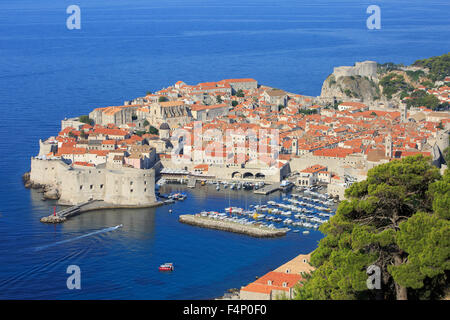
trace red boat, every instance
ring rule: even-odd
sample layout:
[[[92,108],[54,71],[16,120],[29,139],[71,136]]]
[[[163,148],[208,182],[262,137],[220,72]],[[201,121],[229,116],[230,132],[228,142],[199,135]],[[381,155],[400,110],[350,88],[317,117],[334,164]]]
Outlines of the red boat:
[[[165,263],[159,266],[159,271],[173,271],[174,269],[173,264],[171,263]]]

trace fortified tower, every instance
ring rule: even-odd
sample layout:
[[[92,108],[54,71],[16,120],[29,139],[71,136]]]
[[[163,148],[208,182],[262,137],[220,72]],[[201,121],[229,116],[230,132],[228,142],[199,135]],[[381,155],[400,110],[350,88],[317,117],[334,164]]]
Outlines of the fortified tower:
[[[400,106],[401,112],[401,122],[403,123],[407,122],[407,108],[406,104],[401,104],[401,108]]]
[[[298,142],[296,138],[294,138],[292,142],[292,154],[297,155],[298,155]]]

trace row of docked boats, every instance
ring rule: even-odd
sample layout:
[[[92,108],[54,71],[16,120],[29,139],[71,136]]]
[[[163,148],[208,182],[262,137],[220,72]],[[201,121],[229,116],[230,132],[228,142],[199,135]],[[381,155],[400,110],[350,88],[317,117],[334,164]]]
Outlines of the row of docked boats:
[[[318,229],[321,224],[325,223],[335,214],[331,207],[335,204],[328,195],[317,193],[307,193],[302,194],[292,194],[291,197],[282,197],[283,202],[277,201],[268,201],[267,204],[259,205],[250,205],[250,210],[245,211],[241,208],[231,207],[226,209],[226,213],[241,215],[246,215],[255,220],[265,220],[269,222],[296,227]]]
[[[229,188],[231,190],[253,190],[253,189],[257,190],[263,187],[264,186],[264,182],[258,182],[254,183],[250,182],[234,182],[222,181],[224,182],[217,181],[217,182],[212,183],[216,185],[216,191],[220,191],[221,187],[225,189]]]
[[[235,216],[225,213],[221,213],[212,211],[208,212],[209,211],[203,211],[200,213],[196,215],[198,215],[203,217],[207,217],[211,219],[226,221],[236,223],[243,225],[251,226],[252,225],[258,227],[263,227],[271,229],[278,229],[274,224],[270,224],[266,223],[263,221],[252,220],[248,218]],[[248,215],[249,213],[250,212],[243,211],[239,214],[242,215]],[[225,210],[229,209],[230,208],[226,208]]]
[[[168,199],[163,201],[164,204],[171,204],[176,202],[174,201],[184,201],[187,197],[188,196],[184,193],[172,193],[167,195],[158,193],[157,194],[158,197],[164,199]]]

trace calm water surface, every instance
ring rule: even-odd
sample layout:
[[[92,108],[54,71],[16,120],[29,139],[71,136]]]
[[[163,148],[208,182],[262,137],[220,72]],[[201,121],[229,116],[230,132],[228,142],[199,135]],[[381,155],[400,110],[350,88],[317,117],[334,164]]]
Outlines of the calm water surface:
[[[172,205],[173,213],[168,213],[169,207],[137,210],[114,210],[86,213],[58,226],[40,224],[39,218],[50,213],[54,205],[52,201],[43,202],[39,193],[22,188],[21,175],[29,169],[30,157],[38,153],[38,140],[59,133],[61,118],[89,113],[95,107],[122,104],[124,100],[143,95],[182,80],[190,84],[236,77],[252,77],[264,84],[308,95],[318,95],[323,81],[332,71],[334,66],[351,65],[356,61],[369,60],[410,64],[417,59],[449,52],[449,5],[447,0],[411,1],[375,1],[382,9],[382,30],[370,31],[366,29],[366,9],[373,1],[293,1],[207,1],[77,0],[82,10],[82,30],[70,31],[65,28],[66,9],[73,1],[1,0],[0,7],[0,298],[7,299],[200,299],[218,297],[228,288],[241,286],[299,254],[313,250],[322,236],[318,231],[307,235],[291,234],[279,239],[256,239],[246,236],[197,228],[178,223],[177,214],[220,209],[229,205],[242,206],[267,200],[246,192],[236,192],[229,196],[200,188],[188,191],[189,199]],[[82,290],[69,292],[66,287],[66,267],[71,264],[79,265],[82,272]],[[162,275],[156,267],[167,260],[176,263],[176,272]],[[125,227],[114,231],[89,234],[119,224]],[[267,198],[278,198],[279,193]]]

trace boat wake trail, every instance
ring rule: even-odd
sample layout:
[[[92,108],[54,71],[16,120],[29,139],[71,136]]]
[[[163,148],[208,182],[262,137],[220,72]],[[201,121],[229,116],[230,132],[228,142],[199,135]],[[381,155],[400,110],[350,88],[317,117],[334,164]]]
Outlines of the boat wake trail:
[[[99,230],[83,235],[73,238],[49,244],[44,246],[36,247],[33,251],[38,251],[62,244],[78,240],[83,238],[102,233],[110,232],[118,229],[124,226],[121,224],[119,225]]]

